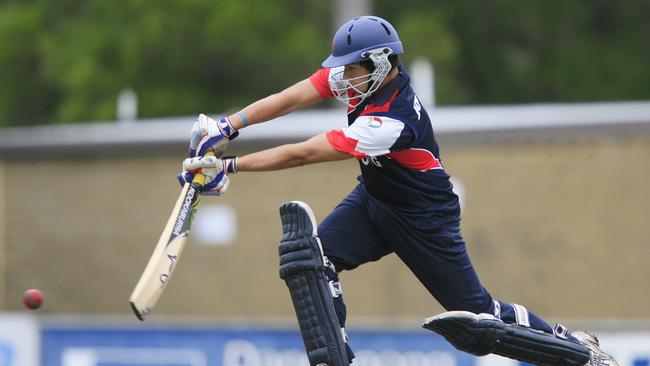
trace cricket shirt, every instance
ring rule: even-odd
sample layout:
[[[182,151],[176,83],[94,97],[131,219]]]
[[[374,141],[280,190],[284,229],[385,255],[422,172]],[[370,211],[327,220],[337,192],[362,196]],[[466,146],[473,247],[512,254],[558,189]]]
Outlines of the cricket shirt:
[[[449,176],[444,169],[430,119],[410,84],[410,78],[400,65],[398,75],[381,89],[377,91],[355,108],[348,110],[348,124],[346,128],[329,131],[326,136],[331,146],[338,151],[352,155],[358,159],[361,171],[359,179],[371,196],[413,217],[425,219],[428,225],[437,225],[459,220],[460,206]],[[315,72],[309,79],[323,98],[332,98],[333,94],[328,83],[334,83],[333,75],[341,75],[342,68],[323,68]]]

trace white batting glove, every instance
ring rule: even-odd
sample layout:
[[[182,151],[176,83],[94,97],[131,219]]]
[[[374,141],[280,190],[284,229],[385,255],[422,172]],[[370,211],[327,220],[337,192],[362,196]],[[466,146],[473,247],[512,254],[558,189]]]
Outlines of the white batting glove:
[[[190,157],[203,156],[210,150],[214,151],[216,156],[221,156],[226,149],[230,140],[234,139],[239,134],[227,117],[223,117],[219,122],[213,119],[204,114],[200,114],[193,126],[191,130],[191,134],[189,148],[189,153]]]
[[[183,160],[183,171],[179,176],[179,182],[183,185],[187,182],[191,182],[195,173],[200,173],[206,176],[206,180],[203,189],[203,194],[212,195],[219,195],[225,192],[228,188],[230,180],[226,174],[232,174],[237,172],[237,157],[230,157],[222,159],[211,156],[205,157],[194,157]]]

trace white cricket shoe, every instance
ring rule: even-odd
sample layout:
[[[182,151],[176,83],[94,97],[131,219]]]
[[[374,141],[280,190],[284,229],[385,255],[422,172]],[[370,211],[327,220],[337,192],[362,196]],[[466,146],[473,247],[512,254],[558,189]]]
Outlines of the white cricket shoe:
[[[580,343],[589,349],[590,353],[590,362],[586,366],[619,366],[618,362],[611,356],[603,351],[600,347],[598,339],[595,335],[584,331],[576,331],[571,334],[580,341]]]

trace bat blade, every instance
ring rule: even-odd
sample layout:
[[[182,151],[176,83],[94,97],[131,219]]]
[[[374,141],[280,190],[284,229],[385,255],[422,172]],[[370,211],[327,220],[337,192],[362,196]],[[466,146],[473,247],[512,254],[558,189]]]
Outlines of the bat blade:
[[[194,182],[185,184],[149,261],[134,289],[129,299],[132,308],[136,316],[142,321],[149,315],[168,283],[176,267],[179,258],[182,253],[191,225],[196,210],[200,201],[200,193],[202,186],[201,177],[195,177]]]

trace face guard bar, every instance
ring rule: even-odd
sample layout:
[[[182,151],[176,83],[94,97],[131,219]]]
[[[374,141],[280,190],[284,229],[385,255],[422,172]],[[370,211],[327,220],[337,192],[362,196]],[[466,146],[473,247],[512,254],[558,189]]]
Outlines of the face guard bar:
[[[349,79],[344,79],[344,67],[339,71],[334,72],[329,79],[329,86],[336,99],[348,106],[350,113],[377,90],[392,68],[391,64],[387,57],[393,52],[390,48],[384,47],[364,52],[361,56],[370,60],[374,66],[374,71],[368,74]],[[369,85],[366,92],[360,91],[364,85]]]

